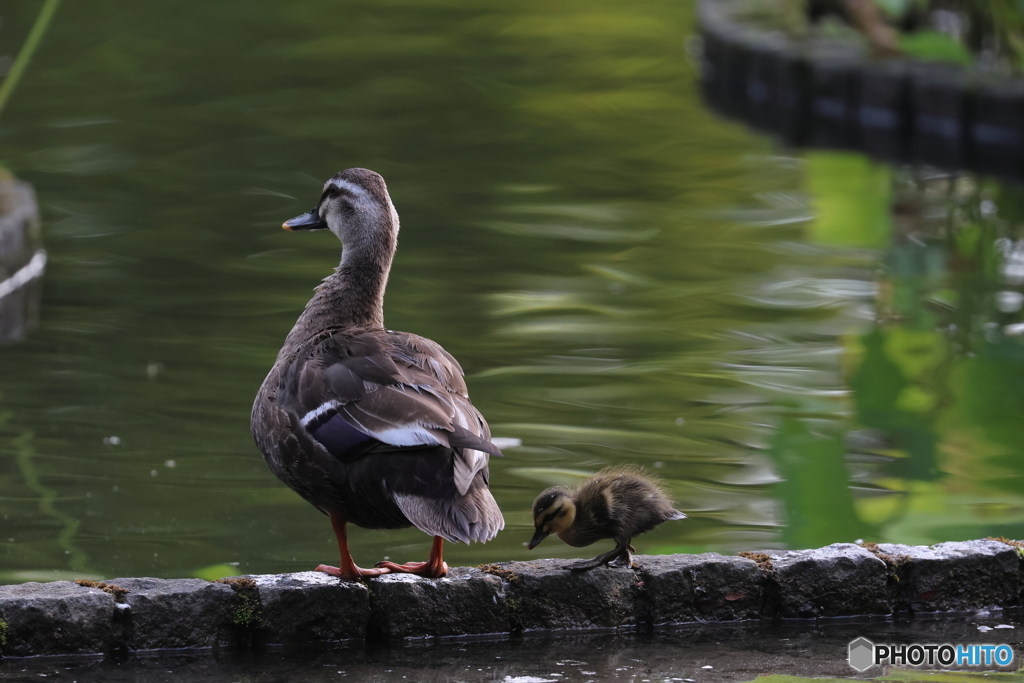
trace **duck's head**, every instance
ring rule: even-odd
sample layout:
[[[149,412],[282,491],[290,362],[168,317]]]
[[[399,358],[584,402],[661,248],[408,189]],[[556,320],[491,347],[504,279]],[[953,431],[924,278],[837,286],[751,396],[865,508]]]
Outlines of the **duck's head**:
[[[398,216],[391,201],[383,178],[374,171],[361,168],[351,168],[338,173],[326,181],[320,200],[313,210],[284,222],[282,228],[288,231],[330,229],[347,248],[357,246],[373,237],[388,236],[395,240],[399,227]]]
[[[542,492],[535,500],[533,506],[533,516],[535,527],[535,534],[528,545],[528,549],[533,549],[545,538],[552,533],[558,534],[566,529],[573,523],[576,513],[576,507],[569,494],[568,490],[563,487],[552,487]]]

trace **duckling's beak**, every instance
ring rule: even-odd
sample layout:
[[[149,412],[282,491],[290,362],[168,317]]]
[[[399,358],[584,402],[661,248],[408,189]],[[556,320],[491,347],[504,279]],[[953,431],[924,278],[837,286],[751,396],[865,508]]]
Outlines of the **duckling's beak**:
[[[536,532],[531,540],[528,545],[528,549],[533,549],[549,535],[549,532],[545,532],[537,528]]]
[[[282,228],[289,231],[304,230],[313,230],[324,229],[328,227],[326,222],[320,216],[317,207],[311,211],[291,219],[282,224]]]

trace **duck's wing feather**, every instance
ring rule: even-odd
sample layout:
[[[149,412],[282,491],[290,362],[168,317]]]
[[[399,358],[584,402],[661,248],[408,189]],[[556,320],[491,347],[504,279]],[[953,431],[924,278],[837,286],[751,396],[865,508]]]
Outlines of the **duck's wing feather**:
[[[335,457],[346,460],[363,455],[374,440],[395,447],[443,446],[455,449],[454,477],[459,493],[465,496],[474,478],[482,472],[486,481],[488,454],[501,455],[500,450],[490,442],[490,432],[485,420],[470,402],[461,368],[455,359],[434,342],[411,334],[375,330],[358,334],[330,336],[317,341],[297,357],[290,373],[288,394],[294,397],[301,425]]]

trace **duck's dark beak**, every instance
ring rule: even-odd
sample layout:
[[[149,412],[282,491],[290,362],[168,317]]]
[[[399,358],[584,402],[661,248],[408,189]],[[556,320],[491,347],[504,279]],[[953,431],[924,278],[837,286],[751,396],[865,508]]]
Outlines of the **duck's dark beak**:
[[[533,549],[549,535],[549,532],[545,532],[537,528],[536,532],[531,540],[528,545],[528,549]]]
[[[304,230],[315,230],[328,228],[327,223],[320,217],[317,207],[311,211],[291,219],[282,224],[282,228],[289,231]]]

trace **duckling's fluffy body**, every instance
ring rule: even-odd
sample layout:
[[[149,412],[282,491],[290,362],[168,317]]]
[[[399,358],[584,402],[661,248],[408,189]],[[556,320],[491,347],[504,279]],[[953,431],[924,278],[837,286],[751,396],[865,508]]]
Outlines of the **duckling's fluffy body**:
[[[572,547],[584,547],[609,537],[617,544],[614,549],[589,561],[570,565],[570,569],[588,569],[614,561],[627,566],[631,565],[630,544],[633,537],[651,530],[665,521],[683,519],[687,516],[675,509],[671,500],[658,481],[636,466],[628,465],[607,468],[588,478],[575,488],[556,486],[543,491],[534,502],[533,515],[536,532],[529,545],[531,549],[553,532]]]

